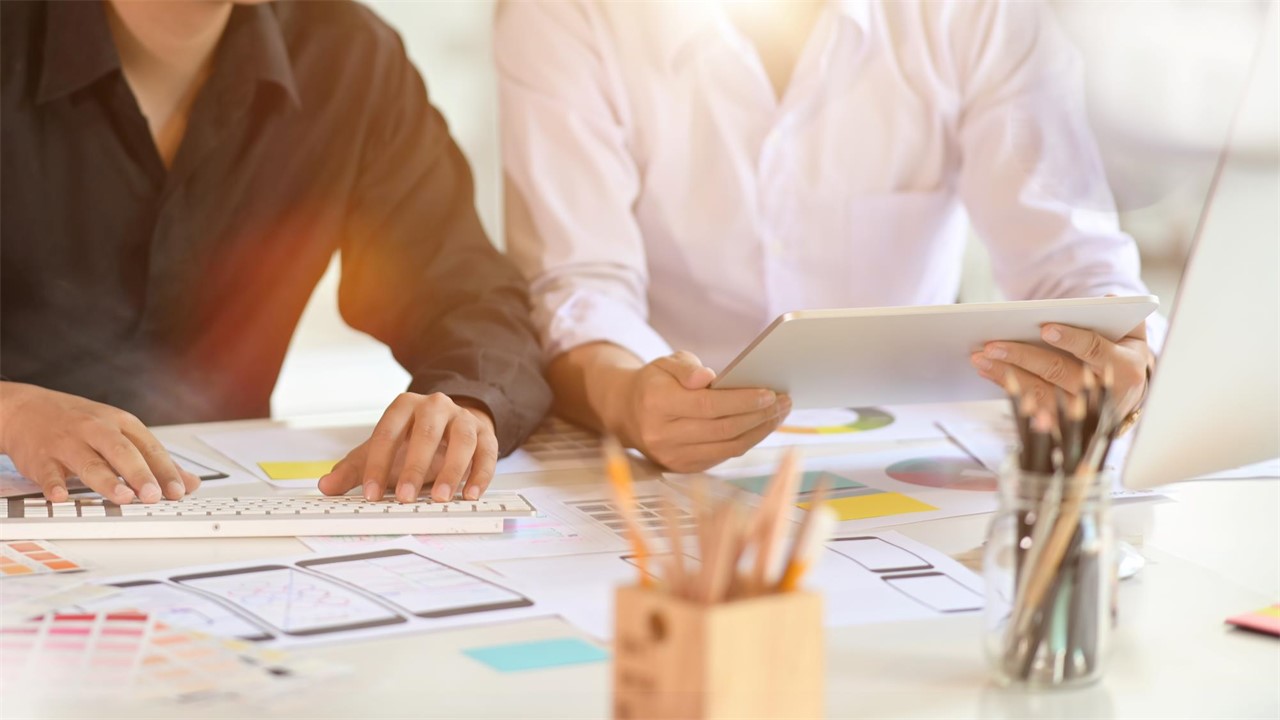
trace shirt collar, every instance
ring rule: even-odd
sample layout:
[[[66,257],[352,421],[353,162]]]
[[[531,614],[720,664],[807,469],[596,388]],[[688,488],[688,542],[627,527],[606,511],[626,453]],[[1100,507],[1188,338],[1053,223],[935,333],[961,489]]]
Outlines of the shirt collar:
[[[710,38],[720,31],[721,24],[729,21],[719,0],[702,0],[694,3],[677,3],[663,4],[671,14],[663,18],[663,31],[658,35],[665,46],[665,54],[671,67],[683,65],[698,48],[709,44]],[[840,16],[853,20],[865,34],[871,22],[871,0],[828,0],[830,8]]]
[[[108,27],[105,12],[105,3],[87,2],[52,2],[46,4],[44,48],[36,102],[44,103],[83,88],[120,67],[119,57]]]
[[[104,2],[84,2],[62,1],[47,3],[44,52],[36,102],[44,103],[84,88],[106,75],[120,69],[120,60],[107,21]],[[229,60],[258,79],[278,85],[297,107],[301,104],[292,65],[276,13],[266,5],[234,7],[215,59],[215,68]]]
[[[238,5],[234,8],[223,37],[223,47],[219,47],[217,63],[222,64],[229,60],[258,79],[276,84],[282,89],[296,108],[301,105],[296,79],[280,23],[272,3],[257,5]]]

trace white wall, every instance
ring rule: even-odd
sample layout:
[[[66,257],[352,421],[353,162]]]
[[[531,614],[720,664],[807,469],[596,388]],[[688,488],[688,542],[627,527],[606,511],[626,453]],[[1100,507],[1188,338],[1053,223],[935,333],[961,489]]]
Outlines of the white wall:
[[[1267,0],[1106,0],[1088,3],[1055,1],[1064,25],[1085,56],[1090,109],[1120,206],[1122,224],[1139,240],[1147,283],[1170,304],[1202,204],[1217,151],[1238,96]],[[493,0],[375,0],[369,4],[401,33],[412,59],[424,75],[433,101],[444,113],[476,176],[476,206],[491,238],[501,246],[500,178],[496,120],[496,90],[490,43]],[[381,344],[344,326],[336,310],[336,264],[322,281],[303,316],[272,401],[274,416],[380,408],[407,385],[408,377]],[[963,299],[971,301],[997,298],[983,249],[975,245],[966,259]]]

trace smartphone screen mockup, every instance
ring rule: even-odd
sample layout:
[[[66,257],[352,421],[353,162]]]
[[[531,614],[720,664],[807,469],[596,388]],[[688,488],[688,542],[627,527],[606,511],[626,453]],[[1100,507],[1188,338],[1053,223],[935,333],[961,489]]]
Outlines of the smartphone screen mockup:
[[[297,566],[329,576],[367,591],[419,617],[432,618],[530,606],[532,602],[513,591],[408,550],[393,549],[347,556],[300,561]]]
[[[251,614],[271,627],[289,635],[306,636],[404,623],[406,619],[374,599],[356,590],[290,566],[273,565],[242,568],[173,577],[172,581],[198,589],[222,599]]]
[[[104,612],[130,610],[150,614],[169,626],[217,636],[232,637],[256,642],[273,639],[273,635],[246,617],[219,602],[184,588],[159,581],[144,580],[140,581],[116,583],[110,586],[121,589],[121,593],[78,603],[77,607],[85,611]]]

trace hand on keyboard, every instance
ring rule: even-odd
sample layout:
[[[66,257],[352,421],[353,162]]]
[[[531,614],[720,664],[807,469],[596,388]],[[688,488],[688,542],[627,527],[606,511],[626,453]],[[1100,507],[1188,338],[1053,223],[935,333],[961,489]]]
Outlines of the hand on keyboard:
[[[36,482],[50,501],[61,502],[68,498],[66,480],[76,476],[87,486],[116,502],[127,504],[136,498],[146,503],[154,503],[165,497],[176,501],[200,485],[199,478],[177,467],[164,447],[136,417],[124,411],[83,398],[26,384],[3,382],[0,391],[0,451],[9,454],[20,473]]]
[[[358,486],[367,500],[380,500],[388,487],[394,487],[396,498],[403,502],[413,502],[425,485],[432,484],[431,497],[438,502],[449,501],[459,489],[466,500],[476,500],[486,490],[493,476],[497,459],[498,447],[493,423],[486,411],[475,407],[461,406],[444,394],[422,395],[404,392],[390,405],[375,428],[370,439],[356,448],[319,481],[319,488],[325,495],[341,495]]]

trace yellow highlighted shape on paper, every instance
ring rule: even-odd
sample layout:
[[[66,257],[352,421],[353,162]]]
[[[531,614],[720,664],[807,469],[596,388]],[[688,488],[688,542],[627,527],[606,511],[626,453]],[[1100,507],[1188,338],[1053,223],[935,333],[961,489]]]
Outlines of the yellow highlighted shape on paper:
[[[855,520],[937,510],[937,508],[903,494],[899,493],[882,492],[872,494],[830,499],[824,503],[835,511],[839,521]],[[799,503],[798,507],[807,509],[811,503]]]
[[[1275,617],[1280,618],[1280,605],[1274,605],[1269,607],[1258,610],[1253,614],[1269,617]]]
[[[337,463],[337,459],[326,461],[280,461],[258,462],[259,466],[271,480],[297,480],[316,479],[330,472]]]

